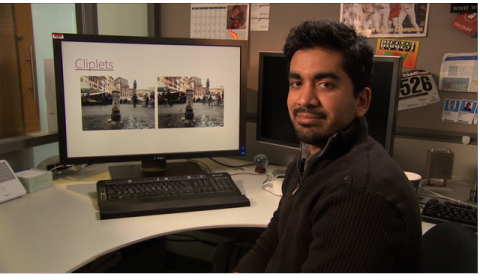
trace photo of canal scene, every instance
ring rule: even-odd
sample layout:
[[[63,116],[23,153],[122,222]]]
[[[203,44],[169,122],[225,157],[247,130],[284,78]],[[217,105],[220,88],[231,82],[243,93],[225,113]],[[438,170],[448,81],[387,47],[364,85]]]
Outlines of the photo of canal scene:
[[[134,79],[128,79],[124,77],[98,76],[82,76],[80,79],[82,115],[82,126],[84,131],[95,130],[112,130],[135,129],[155,129],[155,100],[154,102],[155,89],[154,84],[149,86],[145,83],[141,83]]]
[[[224,87],[219,83],[222,81],[212,81],[207,78],[204,80],[198,77],[185,77],[163,76],[157,78],[157,93],[158,115],[158,128],[174,128],[197,127],[224,127]]]

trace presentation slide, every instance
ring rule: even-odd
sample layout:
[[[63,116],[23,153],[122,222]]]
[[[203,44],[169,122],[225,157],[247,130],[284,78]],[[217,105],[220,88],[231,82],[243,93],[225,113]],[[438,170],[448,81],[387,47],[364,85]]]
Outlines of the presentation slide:
[[[69,157],[152,154],[231,150],[239,148],[240,96],[240,47],[231,46],[167,45],[127,43],[104,43],[63,41],[62,46],[62,56],[67,146]]]

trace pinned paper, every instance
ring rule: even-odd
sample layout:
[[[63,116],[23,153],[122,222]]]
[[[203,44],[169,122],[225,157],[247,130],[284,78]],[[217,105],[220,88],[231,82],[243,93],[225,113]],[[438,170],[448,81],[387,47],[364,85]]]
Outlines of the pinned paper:
[[[478,81],[477,72],[477,62],[478,58],[477,53],[448,53],[444,55],[441,67],[439,81],[439,86],[440,90],[448,91],[467,92],[477,92],[477,85]]]
[[[402,75],[401,86],[399,92],[399,101],[398,110],[402,110],[425,106],[431,104],[436,103],[440,101],[440,99],[436,85],[432,76],[430,72],[423,70],[412,70],[414,71],[403,72]]]
[[[419,41],[415,41],[395,39],[378,39],[377,43],[377,47],[375,53],[376,55],[395,56],[401,56],[403,59],[403,68],[415,68],[419,49],[420,43]]]
[[[270,4],[260,4],[252,3],[251,6],[251,13],[250,30],[253,31],[267,31],[269,30],[269,26]]]
[[[458,122],[458,118],[460,107],[461,100],[451,99],[446,99],[445,101],[443,114],[442,117],[442,121],[457,122]]]
[[[458,120],[459,123],[472,124],[474,119],[475,112],[477,108],[477,102],[472,100],[462,100],[459,113]]]
[[[450,99],[446,99],[445,101],[443,113],[442,117],[442,121],[446,121],[450,122],[466,124],[473,124],[475,125],[479,122],[477,121],[478,115],[478,105],[477,101],[462,99],[464,100]]]

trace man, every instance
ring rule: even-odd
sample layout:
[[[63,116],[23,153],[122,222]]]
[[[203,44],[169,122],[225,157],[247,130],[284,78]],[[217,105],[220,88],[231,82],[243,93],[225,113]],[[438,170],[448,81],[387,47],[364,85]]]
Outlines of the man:
[[[364,37],[359,36],[348,26],[328,20],[308,21],[291,30],[283,50],[290,63],[289,76],[290,86],[287,105],[297,136],[301,141],[300,153],[288,166],[282,188],[283,196],[266,230],[261,236],[254,247],[240,262],[233,271],[240,272],[418,272],[422,231],[418,202],[412,187],[400,167],[393,161],[380,144],[367,135],[367,124],[364,116],[370,104],[371,92],[369,88],[373,64],[373,51]]]

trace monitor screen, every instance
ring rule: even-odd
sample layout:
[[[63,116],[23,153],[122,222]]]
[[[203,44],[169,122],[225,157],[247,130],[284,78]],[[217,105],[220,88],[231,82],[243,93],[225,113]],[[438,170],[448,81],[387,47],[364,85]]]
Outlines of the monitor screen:
[[[156,163],[164,164],[166,159],[177,159],[222,156],[237,156],[245,154],[246,41],[116,36],[64,34],[53,34],[55,72],[57,100],[60,159],[61,163],[78,164],[107,162],[142,161],[143,171],[157,171]]]
[[[299,143],[289,116],[286,102],[289,89],[288,76],[288,62],[283,53],[277,52],[260,52],[259,71],[258,107],[257,116],[257,141],[289,147],[299,147]],[[372,100],[366,116],[370,136],[383,145],[389,154],[393,156],[393,146],[395,131],[398,102],[398,94],[402,70],[402,57],[384,56],[375,56],[372,81],[370,87],[372,91]]]

